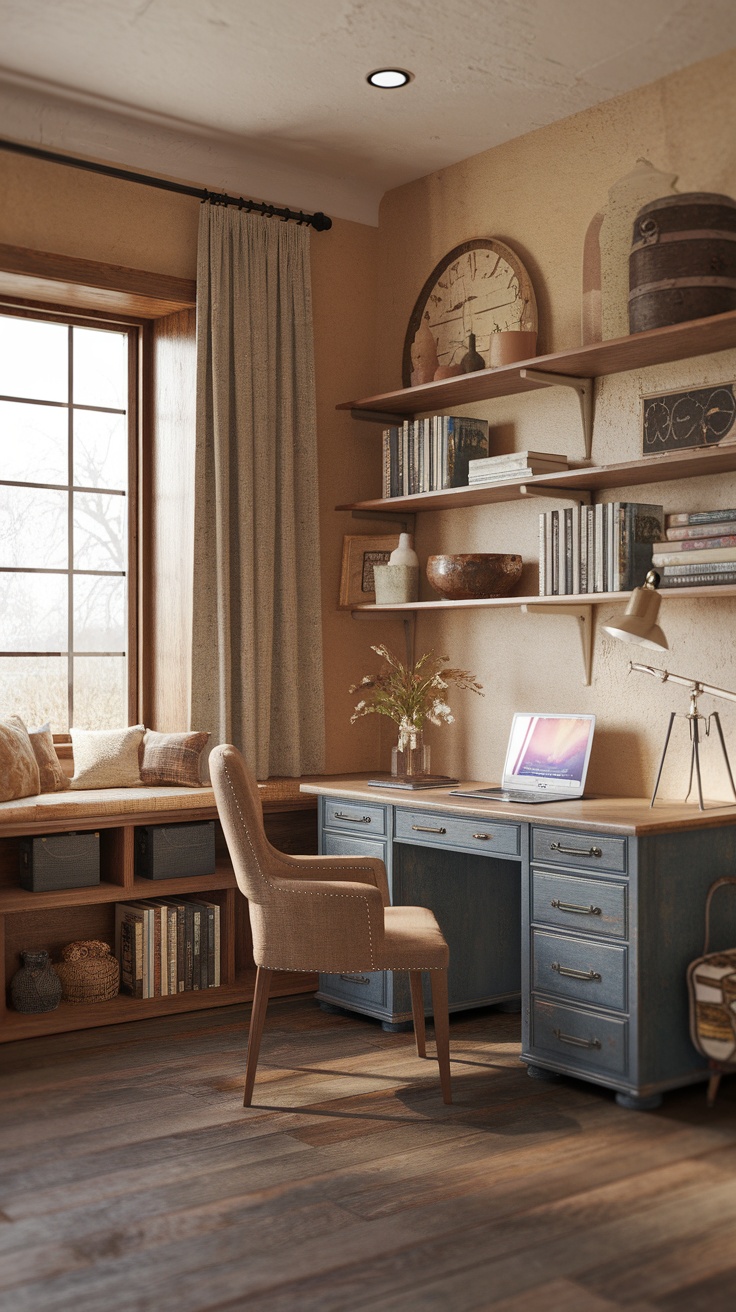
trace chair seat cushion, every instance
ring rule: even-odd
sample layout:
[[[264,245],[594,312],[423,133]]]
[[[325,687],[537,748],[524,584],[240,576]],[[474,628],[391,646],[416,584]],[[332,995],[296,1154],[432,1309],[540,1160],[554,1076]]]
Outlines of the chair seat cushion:
[[[446,968],[449,960],[449,949],[432,911],[424,907],[408,906],[385,907],[385,930],[383,948],[379,954],[381,959],[376,965],[376,969],[417,970]]]

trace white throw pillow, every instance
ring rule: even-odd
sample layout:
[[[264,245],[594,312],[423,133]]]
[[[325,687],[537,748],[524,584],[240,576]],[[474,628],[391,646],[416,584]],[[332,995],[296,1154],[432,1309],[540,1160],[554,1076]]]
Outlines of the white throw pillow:
[[[91,730],[71,729],[71,734],[75,771],[71,783],[71,789],[87,789],[140,786],[142,783],[139,764],[139,750],[144,736],[144,726],[137,725],[125,728],[110,730]]]

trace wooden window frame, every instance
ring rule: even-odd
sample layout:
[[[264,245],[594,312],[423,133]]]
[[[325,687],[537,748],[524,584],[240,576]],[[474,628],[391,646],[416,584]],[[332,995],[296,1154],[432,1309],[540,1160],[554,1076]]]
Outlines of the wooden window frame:
[[[129,332],[128,457],[129,464],[128,565],[128,618],[127,645],[129,723],[144,723],[148,697],[146,685],[148,604],[151,584],[144,552],[150,537],[150,489],[152,413],[151,392],[153,326],[156,320],[196,305],[196,283],[192,280],[0,244],[0,310],[21,317],[52,320],[93,328],[117,325]]]

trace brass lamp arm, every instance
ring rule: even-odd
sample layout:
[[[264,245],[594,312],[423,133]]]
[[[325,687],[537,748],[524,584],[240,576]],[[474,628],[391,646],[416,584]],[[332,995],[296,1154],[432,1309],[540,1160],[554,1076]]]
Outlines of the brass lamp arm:
[[[736,692],[731,691],[661,669],[640,663],[629,662],[629,672],[634,671],[645,673],[657,678],[663,683],[668,681],[677,683],[685,686],[698,695],[707,694],[736,702]]]

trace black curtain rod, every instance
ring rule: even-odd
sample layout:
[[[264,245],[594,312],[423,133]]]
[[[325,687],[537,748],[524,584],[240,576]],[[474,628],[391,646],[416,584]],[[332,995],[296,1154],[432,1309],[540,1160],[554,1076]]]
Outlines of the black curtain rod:
[[[198,188],[85,160],[6,140],[0,138],[0,148],[16,153],[152,187],[190,196],[219,205],[232,206],[269,217],[275,217],[311,226],[318,231],[326,231],[332,227],[332,220],[322,212],[310,214],[226,194],[214,193],[204,188]]]

